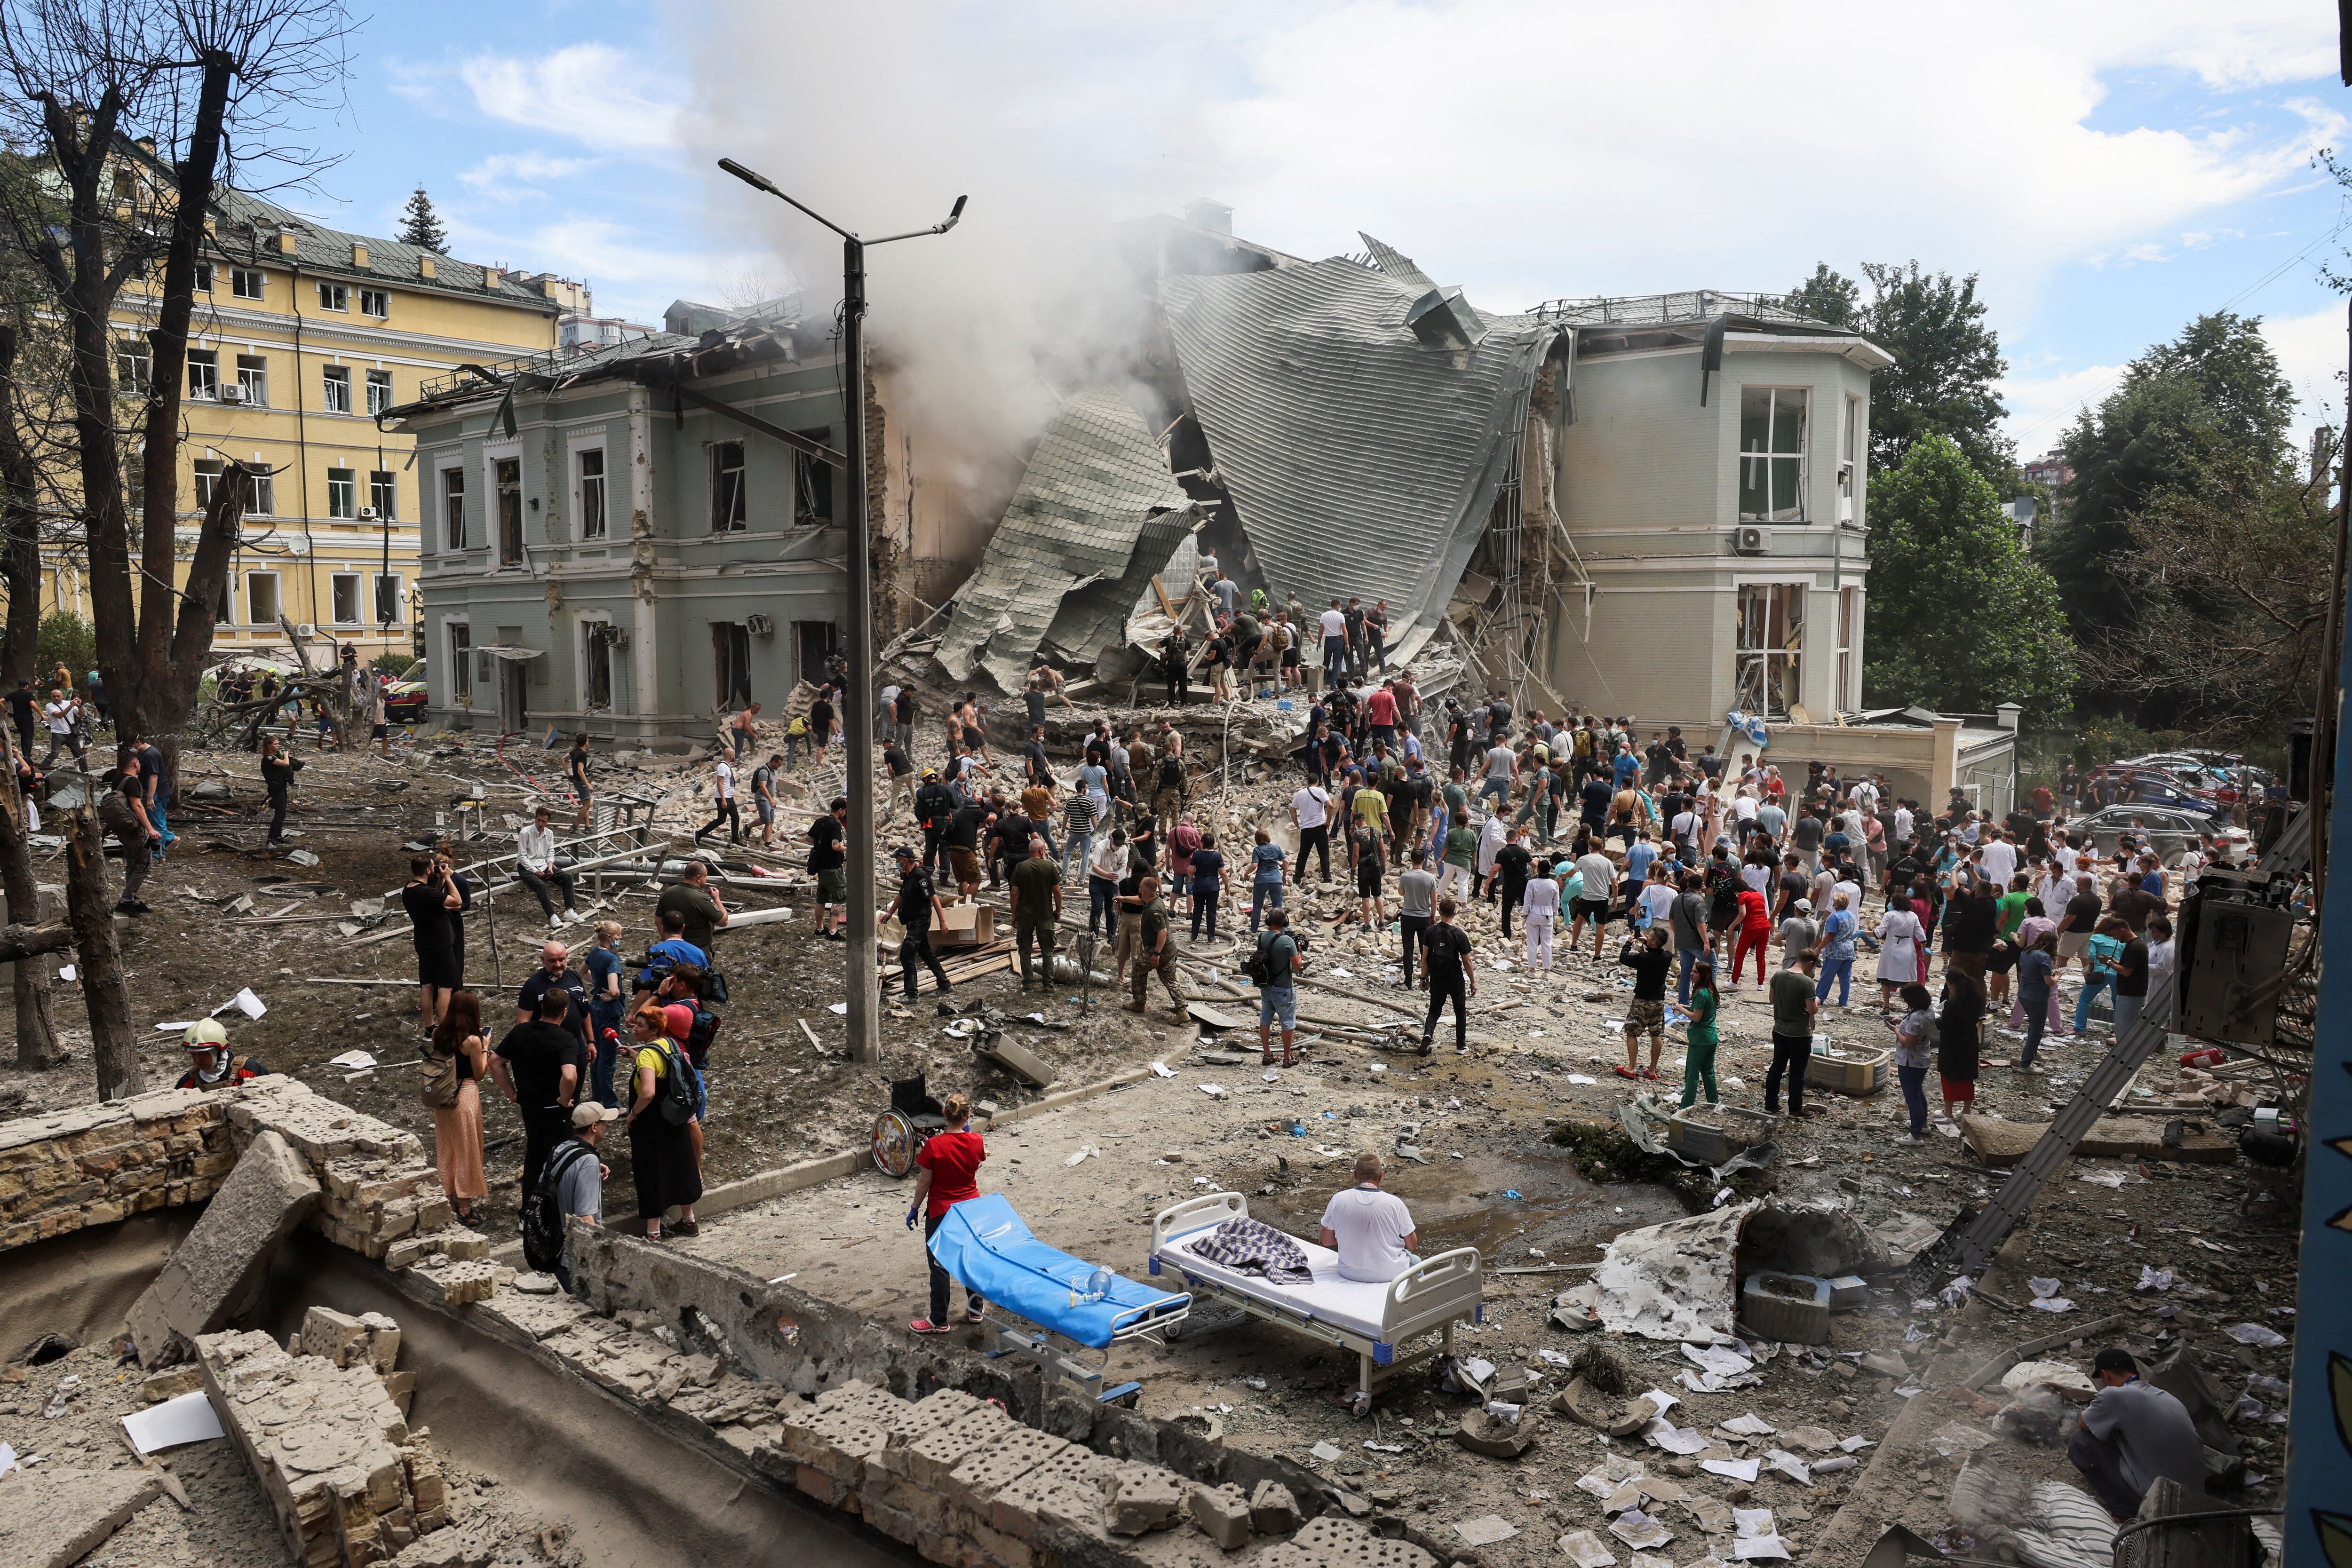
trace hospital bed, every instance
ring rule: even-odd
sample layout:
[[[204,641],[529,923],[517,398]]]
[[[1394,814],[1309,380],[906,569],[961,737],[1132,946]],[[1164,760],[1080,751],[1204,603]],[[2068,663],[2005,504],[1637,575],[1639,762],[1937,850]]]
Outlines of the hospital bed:
[[[1310,1241],[1292,1237],[1307,1259],[1313,1278],[1307,1282],[1283,1282],[1202,1258],[1192,1249],[1219,1224],[1249,1216],[1246,1198],[1238,1193],[1219,1192],[1195,1197],[1160,1211],[1153,1221],[1149,1269],[1155,1278],[1172,1270],[1195,1295],[1219,1300],[1276,1325],[1357,1353],[1360,1378],[1351,1405],[1359,1416],[1369,1411],[1372,1393],[1380,1385],[1433,1354],[1453,1354],[1456,1322],[1483,1322],[1483,1267],[1476,1248],[1459,1248],[1424,1260],[1386,1283],[1352,1281],[1339,1277],[1337,1253]],[[1399,1355],[1409,1343],[1434,1332],[1438,1342]]]
[[[1090,1283],[1097,1267],[1037,1240],[1002,1194],[989,1194],[953,1205],[927,1244],[932,1256],[950,1275],[986,1300],[996,1338],[991,1358],[1015,1354],[1034,1361],[1045,1374],[1076,1383],[1103,1404],[1139,1394],[1140,1383],[1130,1381],[1105,1388],[1103,1381],[1112,1345],[1158,1338],[1186,1317],[1192,1300],[1189,1294],[1171,1293],[1112,1274],[1103,1296],[1092,1299]],[[993,1313],[1020,1320],[1006,1323]]]

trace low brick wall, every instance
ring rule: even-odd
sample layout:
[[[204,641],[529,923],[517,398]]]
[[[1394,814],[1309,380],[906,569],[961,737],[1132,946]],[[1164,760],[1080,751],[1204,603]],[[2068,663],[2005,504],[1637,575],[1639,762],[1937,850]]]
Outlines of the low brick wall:
[[[325,1195],[306,1226],[338,1244],[398,1270],[442,1254],[454,1260],[487,1258],[487,1239],[455,1227],[436,1174],[416,1137],[320,1095],[295,1078],[273,1074],[230,1090],[163,1092],[0,1124],[0,1251],[160,1208],[203,1202],[217,1191],[247,1145],[263,1130],[276,1132],[309,1163]]]

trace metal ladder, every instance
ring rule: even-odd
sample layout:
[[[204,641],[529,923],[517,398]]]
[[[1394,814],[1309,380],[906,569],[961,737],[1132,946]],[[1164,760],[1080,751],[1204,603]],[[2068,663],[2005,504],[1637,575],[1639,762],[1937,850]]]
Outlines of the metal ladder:
[[[2140,1067],[2167,1043],[2174,1013],[2174,970],[2155,979],[2134,1027],[2121,1034],[1998,1192],[1981,1210],[1963,1210],[1937,1243],[1921,1255],[1912,1269],[1921,1279],[1950,1270],[1979,1277],[2011,1229],[2021,1222],[2046,1184],[2071,1157],[2076,1146],[2125,1091]],[[2288,824],[2259,867],[2265,874],[2300,876],[2310,865],[2314,810],[2306,808]]]

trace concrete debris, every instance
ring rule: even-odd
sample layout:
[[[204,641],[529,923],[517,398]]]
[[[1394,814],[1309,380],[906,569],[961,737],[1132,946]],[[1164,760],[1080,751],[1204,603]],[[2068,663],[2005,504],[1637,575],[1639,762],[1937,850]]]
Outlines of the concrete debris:
[[[449,1520],[441,1463],[430,1441],[412,1434],[373,1364],[341,1365],[322,1356],[291,1354],[263,1333],[232,1333],[202,1336],[197,1342],[207,1392],[268,1497],[289,1550],[305,1568],[364,1568],[447,1526]],[[321,1332],[332,1337],[334,1325],[322,1322]]]
[[[142,1366],[156,1366],[180,1344],[217,1329],[253,1304],[276,1249],[320,1202],[321,1189],[306,1162],[274,1132],[265,1132],[255,1139],[162,1272],[135,1302],[128,1318],[131,1337]]]
[[[1251,1524],[1257,1533],[1265,1535],[1286,1535],[1297,1530],[1303,1521],[1299,1506],[1289,1488],[1270,1479],[1260,1482],[1250,1496]]]
[[[138,1469],[91,1470],[44,1465],[29,1470],[20,1467],[0,1475],[0,1540],[6,1542],[5,1557],[13,1568],[70,1568],[109,1539],[142,1507],[166,1493],[162,1473]]]
[[[1759,1204],[1743,1203],[1622,1234],[1611,1242],[1594,1281],[1598,1292],[1593,1307],[1602,1325],[1611,1331],[1652,1339],[1689,1341],[1704,1344],[1723,1343],[1735,1338],[1734,1266],[1741,1226]]]

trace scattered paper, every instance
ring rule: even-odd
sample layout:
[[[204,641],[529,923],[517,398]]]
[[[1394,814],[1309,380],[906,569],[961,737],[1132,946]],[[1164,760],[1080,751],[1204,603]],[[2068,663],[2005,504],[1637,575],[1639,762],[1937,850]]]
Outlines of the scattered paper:
[[[1316,1443],[1309,1450],[1311,1456],[1327,1463],[1335,1461],[1343,1457],[1342,1450],[1328,1441]]]
[[[1354,978],[1353,972],[1342,967],[1335,967],[1328,972],[1334,977],[1348,978]]]
[[[1957,1420],[1947,1423],[1931,1436],[1929,1443],[1939,1455],[1948,1458],[1957,1454],[1971,1454],[1993,1441],[1993,1435]]]
[[[1721,1424],[1720,1429],[1742,1437],[1772,1435],[1777,1431],[1775,1427],[1751,1413],[1747,1413]]]
[[[1612,1532],[1633,1547],[1647,1550],[1664,1545],[1672,1540],[1672,1533],[1658,1521],[1637,1509],[1631,1509],[1619,1515],[1609,1526]]]
[[[378,1064],[376,1059],[364,1051],[353,1050],[329,1059],[331,1064],[355,1069],[372,1068]]]
[[[840,1002],[826,1005],[828,1010],[837,1015],[845,1016],[848,1010],[847,1002]]]
[[[1652,1419],[1643,1429],[1642,1436],[1651,1444],[1675,1455],[1686,1456],[1698,1453],[1711,1445],[1695,1427],[1678,1428],[1663,1416]]]
[[[1853,1436],[1842,1438],[1837,1446],[1845,1453],[1851,1455],[1865,1448],[1874,1446],[1874,1441],[1859,1436]]]
[[[1213,1098],[1223,1099],[1228,1097],[1228,1092],[1221,1085],[1211,1082],[1203,1082],[1196,1085],[1201,1092]]]
[[[1172,1078],[1177,1076],[1175,1071],[1170,1068],[1163,1061],[1154,1061],[1150,1065],[1155,1075],[1161,1078]]]
[[[1853,1468],[1859,1464],[1858,1460],[1849,1454],[1817,1461],[1811,1467],[1815,1476],[1832,1473]]]
[[[1675,1405],[1681,1403],[1680,1398],[1661,1389],[1654,1388],[1640,1396],[1652,1402],[1658,1415],[1662,1416]]]
[[[1082,1146],[1063,1161],[1066,1167],[1074,1167],[1091,1156],[1098,1155],[1100,1152],[1097,1146],[1089,1144]]]
[[[175,1020],[157,1023],[154,1027],[156,1032],[178,1032],[192,1028],[197,1020]]]
[[[1517,1533],[1517,1528],[1494,1513],[1455,1524],[1454,1529],[1465,1543],[1475,1547],[1493,1544],[1511,1538]]]
[[[122,1424],[136,1451],[142,1457],[180,1445],[219,1438],[226,1434],[208,1396],[202,1390],[184,1395],[121,1417]]]
[[[11,1470],[16,1468],[16,1455],[13,1446],[0,1441],[0,1476],[4,1476]]]
[[[61,981],[71,983],[77,979],[77,969],[74,965],[68,964],[60,967],[58,971],[58,977]]]
[[[249,988],[241,988],[230,1000],[214,1010],[214,1017],[235,1007],[250,1019],[259,1019],[268,1010],[267,1005]]]
[[[1746,1483],[1754,1483],[1759,1478],[1761,1463],[1756,1458],[1739,1459],[1703,1459],[1699,1461],[1700,1468],[1707,1472]]]
[[[1613,1552],[1589,1530],[1580,1530],[1560,1537],[1558,1544],[1560,1550],[1578,1568],[1612,1568],[1616,1561]]]
[[[2263,1325],[2249,1322],[2245,1322],[2225,1327],[2223,1333],[2235,1342],[2247,1345],[2266,1348],[2275,1348],[2288,1343],[2285,1337]]]
[[[2074,1304],[2070,1298],[2059,1296],[2039,1296],[2026,1304],[2033,1308],[2055,1313],[2062,1313],[2074,1310]]]
[[[2174,1271],[2168,1269],[2158,1270],[2143,1264],[2137,1290],[2162,1291],[2170,1290],[2177,1280]]]
[[[2125,1185],[2126,1179],[2122,1173],[2111,1171],[2094,1171],[2080,1174],[2077,1177],[2080,1181],[2106,1187],[2118,1189]]]
[[[1578,1073],[1569,1073],[1566,1081],[1572,1084],[1589,1085],[1596,1085],[1599,1080],[1591,1075]]]
[[[1768,1450],[1766,1461],[1769,1468],[1807,1487],[1811,1484],[1810,1468],[1804,1460],[1782,1449],[1774,1448]]]
[[[1747,1538],[1769,1536],[1778,1533],[1771,1509],[1741,1509],[1734,1506],[1735,1534],[1738,1537]]]
[[[1743,1350],[1727,1345],[1705,1345],[1685,1341],[1680,1347],[1685,1357],[1705,1371],[1721,1376],[1734,1376],[1752,1372],[1755,1366]]]

